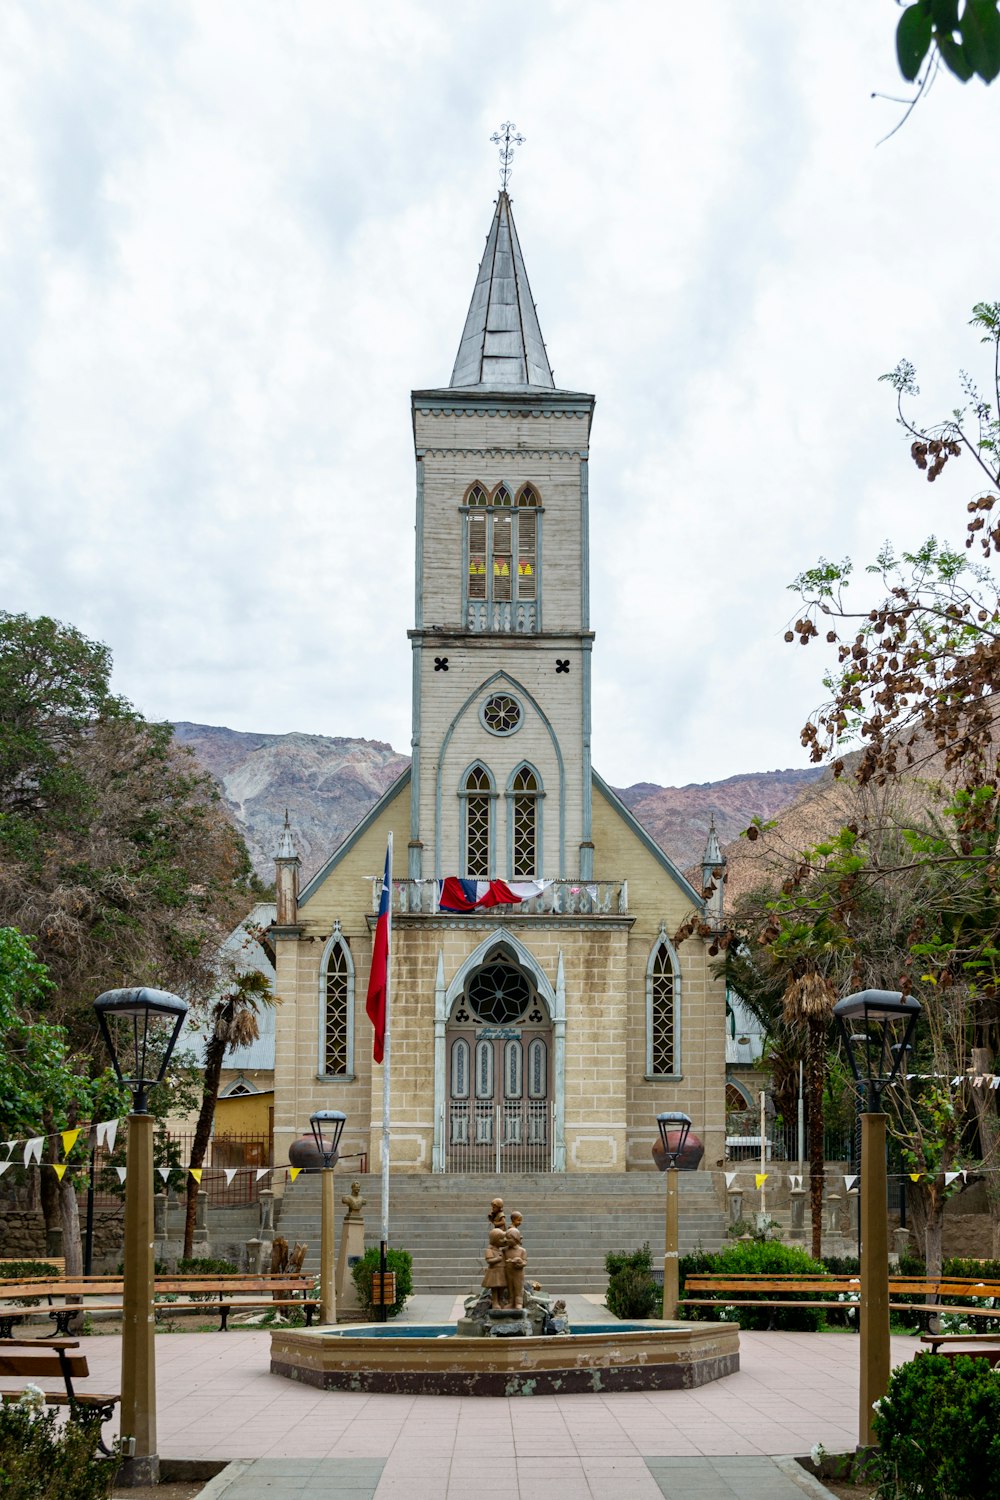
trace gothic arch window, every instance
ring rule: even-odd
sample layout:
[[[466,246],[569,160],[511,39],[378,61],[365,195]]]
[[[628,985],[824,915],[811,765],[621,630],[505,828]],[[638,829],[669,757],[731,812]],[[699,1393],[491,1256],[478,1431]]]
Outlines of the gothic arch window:
[[[543,795],[541,779],[533,767],[523,762],[513,773],[508,784],[507,794],[509,799],[508,838],[510,873],[511,878],[534,879],[539,872],[541,861],[540,799]]]
[[[340,923],[336,922],[322,958],[320,973],[320,1006],[319,1071],[321,1076],[350,1077],[353,1073],[354,998],[355,974],[350,948],[341,931]]]
[[[532,633],[540,629],[540,504],[537,490],[530,484],[521,485],[514,500],[511,487],[501,481],[489,495],[478,480],[467,489],[463,504],[466,514],[466,584],[465,613],[469,629],[483,632]]]
[[[462,820],[464,855],[464,872],[468,877],[489,878],[491,873],[493,803],[496,794],[493,779],[486,767],[477,761],[466,773],[462,781],[460,796],[464,804]]]
[[[653,946],[647,966],[646,989],[647,1015],[646,1076],[651,1077],[680,1076],[679,1025],[679,1003],[680,981],[675,952],[666,935],[665,927],[661,925],[658,937]]]

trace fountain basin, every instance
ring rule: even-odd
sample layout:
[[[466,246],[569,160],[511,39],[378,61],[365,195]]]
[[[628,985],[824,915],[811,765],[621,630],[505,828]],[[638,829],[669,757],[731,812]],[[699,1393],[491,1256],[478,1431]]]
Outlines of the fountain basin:
[[[376,1324],[271,1331],[271,1372],[323,1389],[468,1396],[515,1396],[644,1390],[691,1389],[739,1370],[739,1329],[737,1323],[647,1323],[586,1324],[586,1330],[562,1336],[507,1339],[458,1337],[452,1325]]]

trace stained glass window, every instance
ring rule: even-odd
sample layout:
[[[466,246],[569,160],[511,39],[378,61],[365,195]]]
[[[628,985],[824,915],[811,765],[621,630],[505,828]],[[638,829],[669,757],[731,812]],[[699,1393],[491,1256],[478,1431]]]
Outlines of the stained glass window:
[[[647,1070],[650,1075],[672,1075],[676,1073],[676,976],[673,955],[665,939],[661,938],[652,953],[647,975],[647,1007],[648,1011]]]
[[[353,969],[345,943],[340,939],[330,946],[326,961],[324,991],[323,1054],[323,1071],[329,1075],[343,1075],[350,1071],[350,1028],[353,993]]]
[[[471,877],[489,878],[491,807],[492,803],[492,788],[489,775],[482,766],[474,766],[465,779],[466,863],[466,874]]]
[[[522,766],[516,773],[511,782],[513,801],[513,863],[512,874],[514,878],[533,878],[537,872],[537,828],[539,787],[537,778],[530,768]]]
[[[478,480],[469,487],[464,497],[467,553],[466,599],[470,629],[486,631],[535,631],[538,627],[537,602],[539,598],[538,574],[540,503],[537,491],[532,484],[521,485],[514,501],[511,487],[501,481],[491,493]]]

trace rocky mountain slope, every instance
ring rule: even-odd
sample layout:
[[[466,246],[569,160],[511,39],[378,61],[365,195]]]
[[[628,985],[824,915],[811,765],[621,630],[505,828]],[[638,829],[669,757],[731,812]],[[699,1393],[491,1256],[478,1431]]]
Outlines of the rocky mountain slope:
[[[268,882],[274,877],[272,860],[287,807],[303,862],[303,880],[311,876],[408,764],[408,759],[383,742],[305,734],[270,735],[240,732],[221,727],[182,722],[174,725],[177,743],[188,746],[202,767],[212,774],[245,837],[258,873]],[[618,791],[621,798],[680,867],[687,869],[699,862],[712,815],[722,844],[737,838],[754,814],[769,820],[789,804],[821,773],[812,769],[743,774],[717,782],[666,788],[643,782]]]

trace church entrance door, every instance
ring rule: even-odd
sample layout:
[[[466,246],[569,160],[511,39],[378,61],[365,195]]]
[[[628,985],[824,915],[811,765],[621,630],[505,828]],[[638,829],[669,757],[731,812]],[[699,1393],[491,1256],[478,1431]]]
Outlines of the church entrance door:
[[[448,1092],[446,1127],[446,1171],[488,1175],[552,1171],[553,1115],[551,1091],[551,1017],[531,981],[503,949],[498,949],[473,973],[454,1008],[447,1032]]]

